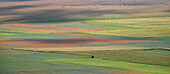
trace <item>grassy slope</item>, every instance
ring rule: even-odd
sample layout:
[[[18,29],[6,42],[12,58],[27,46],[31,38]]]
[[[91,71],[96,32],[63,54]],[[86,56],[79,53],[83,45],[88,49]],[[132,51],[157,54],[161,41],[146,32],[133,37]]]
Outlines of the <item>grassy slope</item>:
[[[0,70],[0,74],[32,74],[50,74],[48,73],[57,74],[89,74],[95,73],[97,74],[101,73],[114,72],[114,70],[99,68],[90,67],[86,66],[73,65],[69,64],[64,64],[48,62],[42,61],[42,59],[56,59],[63,58],[61,59],[68,58],[82,58],[78,56],[61,55],[59,54],[46,53],[42,52],[23,51],[22,51],[7,49],[1,49],[0,47],[0,64],[1,62]]]
[[[161,60],[162,63],[163,61],[167,64],[169,63],[169,55],[167,54],[161,54],[149,52],[142,52],[134,51],[133,50],[128,52],[129,51],[125,51],[121,50],[123,51],[91,51],[71,52],[72,51],[66,52],[52,52],[55,53],[59,53],[56,55],[62,54],[73,55],[80,56],[84,56],[91,57],[89,56],[94,55],[95,57],[94,59],[90,58],[70,58],[64,57],[66,58],[51,57],[47,55],[51,55],[50,54],[54,56],[55,55],[50,52],[46,53],[46,58],[41,58],[44,57],[39,55],[41,59],[41,61],[56,63],[56,64],[59,63],[76,65],[85,66],[97,67],[102,68],[117,70],[127,71],[138,72],[146,73],[161,74],[166,74],[170,73],[169,68],[170,70],[170,67],[167,65],[166,66],[160,65],[151,65],[151,63],[149,64],[144,64],[143,62],[148,61],[152,61],[152,64],[154,63],[154,62],[158,64]],[[137,63],[125,61],[120,60],[122,59],[126,60],[128,59],[136,61],[140,59],[143,61],[140,63]],[[26,51],[24,50],[25,54],[27,52],[32,52],[30,51]],[[35,56],[32,55],[30,56],[35,58]],[[21,50],[17,50],[15,51],[20,51],[21,53]],[[146,55],[145,53],[146,53],[148,54]],[[45,54],[44,52],[41,53],[43,53]],[[113,59],[116,58],[118,59]]]
[[[106,23],[107,21],[103,23],[101,22],[88,22],[84,24],[91,24],[110,25],[115,24],[124,26],[123,27],[123,29],[131,27],[134,28],[140,28],[138,29],[149,27],[149,32],[148,34],[148,29],[142,29],[145,31],[141,31],[137,30],[140,34],[140,38],[143,33],[148,35],[147,37],[156,37],[158,39],[165,39],[163,38],[169,39],[167,32],[168,32],[169,32],[169,28],[167,29],[169,22],[168,23],[164,21],[160,22],[161,21],[157,22],[156,21],[152,22],[148,21],[141,21],[144,17],[145,18],[149,18],[150,20],[154,20],[151,18],[155,18],[160,17],[160,18],[169,17],[169,13],[167,12],[168,13],[162,12],[165,10],[160,10],[156,11],[150,9],[155,9],[153,8],[149,8],[149,9],[145,11],[145,9],[146,8],[138,9],[139,8],[129,9],[125,7],[127,7],[126,5],[119,8],[127,9],[125,10],[120,9],[120,10],[111,9],[108,11],[104,12],[102,12],[106,10],[98,9],[103,11],[96,11],[92,9],[92,11],[88,10],[92,8],[83,11],[81,7],[79,8],[81,9],[70,9],[66,7],[64,8],[54,9],[50,9],[48,8],[56,7],[52,5],[51,7],[46,6],[42,7],[40,4],[39,8],[33,7],[33,9],[30,9],[29,12],[25,12],[24,8],[21,8],[21,11],[14,11],[16,10],[11,11],[10,9],[8,10],[1,8],[3,9],[0,10],[5,11],[0,13],[2,15],[19,15],[23,14],[25,16],[17,17],[13,17],[13,20],[8,20],[12,17],[0,19],[0,23],[13,23],[28,22],[57,21],[61,22],[64,21],[68,22],[71,21],[86,20],[99,19],[103,20],[114,19],[126,19],[124,20],[116,21],[110,23]],[[169,66],[148,65],[144,64],[129,63],[127,62],[113,61],[116,60],[143,63],[154,64],[165,65],[169,65],[169,54],[150,53],[126,51],[97,51],[93,52],[59,52],[57,53],[68,54],[86,56],[96,55],[95,56],[95,57],[107,59],[111,59],[113,60],[93,59],[68,59],[66,58],[62,60],[57,58],[58,59],[46,60],[47,61],[57,62],[64,63],[77,64],[94,66],[108,68],[122,70],[135,71],[142,72],[159,73],[168,74],[169,72]],[[62,73],[66,71],[69,73],[67,68],[66,70],[64,70],[60,68],[64,66],[51,64],[49,65],[43,65],[46,63],[43,63],[35,62],[35,59],[31,60],[30,60],[25,59],[31,56],[27,55],[25,58],[22,54],[17,56],[22,56],[17,58],[16,55],[8,54],[1,54],[1,58],[6,58],[6,60],[2,59],[0,59],[3,64],[2,68],[13,68],[15,69],[19,64],[19,69],[17,70],[29,70],[27,69],[35,70],[31,68],[36,65],[36,69],[45,70],[49,70],[49,68],[47,68],[41,69],[42,65],[44,67],[54,66],[51,71],[56,71],[56,67],[59,66],[59,68]],[[125,35],[122,36],[126,36],[125,34],[128,34],[128,36],[136,37],[136,34],[131,34],[135,32],[136,31],[123,30],[123,34]],[[16,31],[12,30],[4,31],[6,32],[16,32],[16,34],[30,34],[34,33],[34,32]],[[131,19],[132,18],[143,18],[139,20],[142,22],[133,21],[134,19],[130,20],[126,20],[127,19]],[[158,25],[156,29],[159,33],[155,32],[155,25]],[[106,6],[106,8],[116,8],[111,6]],[[164,28],[159,29],[159,26],[164,27],[161,25],[165,25]],[[34,54],[34,58],[39,58],[39,53],[37,57]],[[108,31],[109,35],[114,31]],[[163,34],[163,37],[159,37],[159,34]],[[37,39],[43,38],[43,36],[39,36],[41,37],[37,37]],[[162,9],[164,6],[161,8],[155,8],[156,10],[158,9]],[[117,32],[119,33],[116,32],[118,35],[121,31]],[[70,65],[71,70],[69,70],[70,72],[72,69],[72,65],[71,67]],[[126,33],[126,31],[130,32],[132,33]],[[44,9],[45,10],[40,10],[40,8]],[[104,9],[106,9],[104,7],[100,7]],[[73,10],[75,12],[73,12],[69,10]],[[144,10],[144,11],[137,11],[139,10]],[[94,62],[88,62],[92,60]],[[114,64],[118,64],[120,66],[118,66]],[[69,65],[65,65],[64,68],[65,66],[67,67]],[[130,8],[131,8],[131,6],[127,6]],[[34,9],[37,11],[32,11]],[[152,29],[150,31],[150,28],[154,28]],[[40,3],[42,2],[38,2],[38,4]],[[8,21],[4,21],[2,20],[6,20]],[[40,34],[38,33],[36,32],[36,34]],[[151,36],[149,35],[151,34],[153,35]],[[62,11],[63,9],[63,12],[59,12]],[[110,13],[106,13],[109,12],[110,10]],[[81,17],[78,16],[81,15]],[[15,38],[18,39],[18,37]],[[72,2],[67,2],[70,3]],[[168,10],[170,9],[165,9]],[[81,13],[84,12],[86,13]],[[62,14],[57,14],[60,13]],[[48,14],[47,16],[45,15]],[[111,16],[109,15],[112,14]],[[36,17],[39,16],[41,17]],[[60,19],[55,19],[58,18]],[[128,23],[123,23],[126,22]],[[13,39],[8,39],[11,40]],[[19,58],[21,59],[16,59]],[[8,61],[11,60],[13,61]],[[129,66],[126,65],[128,64]],[[134,69],[136,70],[131,70]],[[76,72],[77,74],[77,69]]]
[[[125,50],[119,51],[113,51],[107,50],[109,51],[77,51],[61,52],[54,52],[52,53],[65,54],[70,55],[83,56],[88,57],[92,56],[92,55],[96,57],[95,59],[87,58],[69,59],[68,58],[64,59],[53,59],[43,60],[45,61],[59,63],[63,63],[79,65],[92,66],[96,67],[107,68],[115,70],[131,71],[138,72],[148,73],[159,74],[165,74],[170,73],[169,68],[170,70],[170,63],[169,65],[170,59],[170,54],[162,53],[145,52],[133,51],[134,50],[128,51],[123,51]]]
[[[111,19],[103,20],[94,20],[79,22],[74,22],[77,23],[84,23],[88,24],[103,25],[109,25],[113,26],[118,25],[128,26],[138,28],[156,28],[157,26],[157,28],[161,27],[162,29],[162,27],[166,28],[166,26],[168,26],[170,18],[168,17],[157,18],[151,17],[153,18],[140,18],[130,19],[132,18],[126,19],[115,19],[109,20]]]
[[[110,60],[96,59],[86,58],[82,58],[80,59],[52,59],[46,60],[44,61],[59,63],[73,64],[78,65],[92,66],[96,67],[107,68],[115,70],[131,71],[139,72],[148,73],[162,74],[163,73],[165,74],[170,73],[169,68],[170,70],[170,67],[165,66],[151,65],[143,64],[133,63],[125,62]]]
[[[117,51],[109,50],[108,51],[106,50],[104,51],[78,51],[62,52],[60,51],[56,52],[52,52],[54,53],[67,54],[80,56],[84,56],[89,57],[93,55],[98,58],[108,59],[113,60],[117,60],[131,62],[141,63],[150,64],[161,65],[170,66],[170,59],[169,61],[170,57],[169,58],[170,54],[153,53],[149,52],[145,52],[131,51],[121,51],[121,50],[119,51],[115,50]]]
[[[170,37],[169,33],[170,29],[169,31],[170,25],[169,27],[170,22],[169,20],[170,18],[168,17],[164,17],[166,18],[146,18],[130,19],[126,19],[110,20],[98,20],[90,21],[78,22],[81,23],[91,24],[100,25],[104,25],[112,27],[117,27],[117,25],[131,28],[132,29],[128,29],[120,30],[122,29],[114,30],[109,30],[94,32],[87,32],[85,33],[91,34],[108,35],[120,36],[133,37],[152,37],[158,39],[164,39],[165,36],[167,40],[168,39],[170,39],[167,37]]]
[[[105,31],[91,32],[87,32],[85,33],[93,34],[108,35],[120,36],[133,37],[170,37],[169,32],[170,30],[168,29],[135,29],[131,30],[113,30]]]
[[[18,35],[20,34],[10,33],[0,33],[0,35]]]

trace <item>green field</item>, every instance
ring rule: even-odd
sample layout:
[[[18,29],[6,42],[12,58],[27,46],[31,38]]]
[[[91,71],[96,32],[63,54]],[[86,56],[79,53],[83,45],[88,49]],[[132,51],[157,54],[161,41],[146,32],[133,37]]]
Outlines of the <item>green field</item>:
[[[170,52],[168,51],[164,51],[164,53],[154,53],[153,54],[154,50],[149,52],[149,50],[147,53],[147,50],[142,50],[145,52],[139,52],[140,50],[135,51],[133,50],[115,50],[113,51],[107,50],[103,51],[76,51],[72,52],[74,51],[66,52],[67,51],[63,52],[60,51],[56,52],[52,52],[54,53],[58,53],[67,54],[81,56],[89,57],[92,56],[92,55],[97,57],[98,58],[108,59],[115,60],[125,61],[130,62],[143,63],[148,64],[159,65],[170,66],[169,62],[170,62],[169,58],[170,58],[169,56],[170,54],[166,54],[168,53]],[[159,50],[155,50],[155,51],[159,51],[160,52]],[[166,52],[168,52],[166,53],[165,52]]]
[[[166,73],[170,73],[169,69],[170,69],[169,67],[165,66],[154,65],[140,64],[134,63],[124,62],[111,60],[95,59],[84,58],[82,59],[53,59],[45,60],[49,62],[62,63],[71,64],[88,66],[92,66],[102,68],[106,68],[116,70],[131,71],[135,72],[150,73],[159,73],[157,74]],[[153,70],[150,70],[151,69]]]
[[[36,72],[49,73],[69,73],[67,72],[75,73],[75,72],[79,73],[84,73],[81,69],[87,70],[86,71],[86,73],[105,73],[121,71],[124,72],[124,71],[129,72],[151,73],[156,74],[165,74],[170,73],[169,70],[169,59],[168,59],[170,54],[164,53],[146,52],[152,50],[132,50],[126,51],[128,50],[115,51],[111,50],[105,51],[79,51],[69,51],[61,52],[63,51],[57,52],[39,52],[23,50],[13,49],[1,49],[0,52],[1,58],[3,57],[4,59],[0,59],[2,64],[0,67],[2,71],[0,72],[3,73],[9,73],[7,72],[16,73],[32,73]],[[90,58],[92,55],[96,57],[94,58]],[[158,51],[160,49],[156,49],[155,52],[156,50]],[[77,68],[79,71],[77,72]],[[54,70],[59,69],[56,71]],[[141,53],[140,54],[140,55],[137,54]]]
[[[170,63],[169,56],[170,54],[168,54],[169,52],[169,50],[163,49],[151,49],[149,50],[138,50],[136,51],[132,50],[126,51],[128,50],[116,51],[84,51],[60,52],[51,52],[53,53],[66,54],[80,56],[84,56],[87,58],[69,59],[54,59],[44,60],[46,61],[60,63],[66,63],[71,64],[82,65],[98,67],[111,69],[116,70],[132,71],[139,72],[147,73],[164,74],[169,73],[169,65],[170,67],[169,61]],[[98,59],[94,59],[90,58],[92,55],[96,57]],[[160,52],[161,50],[162,52],[162,53]],[[130,62],[132,63],[129,63]]]
[[[169,32],[170,30],[168,29],[134,29],[132,30],[112,30],[106,31],[92,32],[88,32],[86,33],[93,34],[108,35],[120,36],[133,37],[154,37],[152,38],[159,37],[170,37]]]
[[[170,26],[169,23],[170,25],[169,16],[168,18],[164,17],[166,18],[144,18],[130,19],[126,19],[110,20],[100,20],[90,21],[80,22],[82,23],[91,24],[106,25],[115,27],[119,30],[108,30],[104,31],[92,32],[84,32],[87,33],[92,34],[109,35],[118,36],[135,37],[148,37],[152,38],[163,37],[167,37],[166,39],[168,38],[169,39],[168,37],[170,37],[169,34],[169,30]],[[128,27],[132,29],[124,29],[122,30],[118,28],[120,27],[117,27],[117,25],[120,26]]]
[[[0,49],[0,62],[1,64],[0,69],[1,69],[0,73],[3,74],[18,74],[23,73],[21,74],[34,73],[42,73],[40,74],[56,73],[73,74],[78,73],[82,74],[87,73],[100,73],[115,72],[115,70],[106,69],[102,68],[98,68],[85,66],[74,65],[68,64],[54,63],[42,61],[42,60],[49,59],[62,59],[66,58],[66,59],[70,58],[74,59],[75,58],[83,58],[78,56],[73,56],[67,55],[57,54],[41,52],[23,51],[14,50],[8,49]]]

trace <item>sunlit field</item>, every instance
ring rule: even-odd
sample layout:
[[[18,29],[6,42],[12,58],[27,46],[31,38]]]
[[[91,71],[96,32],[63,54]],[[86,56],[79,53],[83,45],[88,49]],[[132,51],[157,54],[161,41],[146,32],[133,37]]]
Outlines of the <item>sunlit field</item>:
[[[137,0],[133,1],[129,0],[0,0],[0,64],[0,73],[5,74],[18,74],[22,73],[27,74],[37,73],[44,74],[53,73],[60,74],[128,74],[126,73],[135,74],[143,74],[147,73],[152,74],[169,74],[170,64],[170,23],[170,7],[169,0]],[[95,58],[91,58],[92,55]]]

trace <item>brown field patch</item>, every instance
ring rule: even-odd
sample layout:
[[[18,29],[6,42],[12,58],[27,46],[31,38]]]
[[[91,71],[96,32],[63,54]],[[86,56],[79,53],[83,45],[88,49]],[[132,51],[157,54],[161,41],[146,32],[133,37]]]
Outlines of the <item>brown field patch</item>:
[[[38,51],[44,51],[48,52],[53,51],[90,51],[105,50],[137,50],[144,49],[148,49],[150,48],[143,47],[139,47],[125,46],[93,46],[89,47],[53,47],[49,48],[51,47],[45,48],[46,47],[43,48],[39,47],[41,48],[27,47],[29,48],[25,47],[27,48],[21,47],[16,47],[15,49],[27,50]]]

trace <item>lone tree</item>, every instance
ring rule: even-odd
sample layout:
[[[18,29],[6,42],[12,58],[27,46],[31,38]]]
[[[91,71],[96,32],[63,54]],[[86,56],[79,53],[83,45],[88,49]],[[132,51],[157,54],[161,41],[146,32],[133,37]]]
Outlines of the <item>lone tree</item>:
[[[91,58],[94,58],[94,56],[91,56]]]

